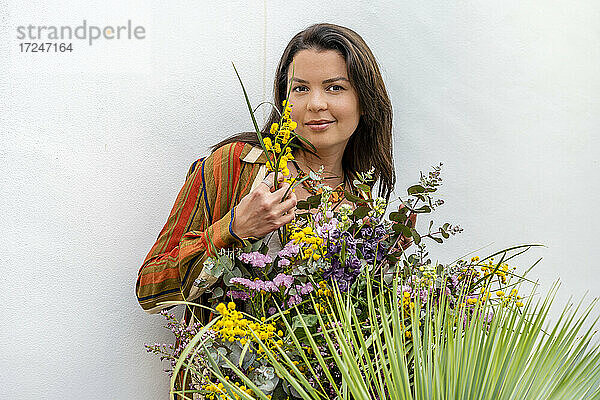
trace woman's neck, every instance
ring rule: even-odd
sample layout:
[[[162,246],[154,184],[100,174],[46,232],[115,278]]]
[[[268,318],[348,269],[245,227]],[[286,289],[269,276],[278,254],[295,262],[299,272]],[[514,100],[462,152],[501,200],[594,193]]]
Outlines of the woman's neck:
[[[325,154],[318,153],[320,157],[317,157],[310,153],[306,152],[298,148],[294,154],[294,158],[301,168],[307,173],[311,170],[317,172],[322,165],[324,167],[324,171],[323,175],[326,177],[339,177],[336,180],[342,181],[344,174],[342,164],[342,154],[337,153]]]

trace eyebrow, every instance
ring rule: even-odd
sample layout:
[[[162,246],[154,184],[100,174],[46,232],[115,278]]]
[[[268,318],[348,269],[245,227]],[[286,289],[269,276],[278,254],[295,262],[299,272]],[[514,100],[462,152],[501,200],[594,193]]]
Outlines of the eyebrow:
[[[336,77],[327,79],[323,81],[322,80],[322,84],[326,84],[338,81],[343,81],[350,82],[347,78],[343,77],[339,76],[341,77]],[[308,84],[309,82],[305,80],[295,77],[292,79],[300,83]]]

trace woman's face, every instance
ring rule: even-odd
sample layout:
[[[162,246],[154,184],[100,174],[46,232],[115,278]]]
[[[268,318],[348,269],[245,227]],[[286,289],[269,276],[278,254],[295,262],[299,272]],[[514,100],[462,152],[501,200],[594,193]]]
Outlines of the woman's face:
[[[294,67],[294,79],[291,85],[290,101],[292,105],[291,118],[298,124],[296,132],[309,140],[317,149],[321,153],[330,153],[337,152],[342,154],[349,139],[357,128],[360,117],[360,109],[358,97],[355,90],[348,80],[346,62],[340,53],[332,50],[320,51],[311,50],[300,50],[294,57],[288,71],[288,83],[292,76],[292,71]]]

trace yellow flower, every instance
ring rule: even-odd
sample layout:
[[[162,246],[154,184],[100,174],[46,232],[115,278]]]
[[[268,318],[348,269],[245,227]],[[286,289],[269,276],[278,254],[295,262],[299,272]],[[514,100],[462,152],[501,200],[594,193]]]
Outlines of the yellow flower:
[[[270,128],[270,132],[273,136],[274,135],[278,132],[279,128],[279,127],[278,123],[273,123]]]
[[[263,137],[263,142],[265,145],[268,151],[272,146],[272,142],[270,138],[269,137],[265,137],[264,139]]]
[[[219,303],[216,308],[216,311],[220,313],[221,314],[225,314],[227,311],[227,309],[224,303]]]

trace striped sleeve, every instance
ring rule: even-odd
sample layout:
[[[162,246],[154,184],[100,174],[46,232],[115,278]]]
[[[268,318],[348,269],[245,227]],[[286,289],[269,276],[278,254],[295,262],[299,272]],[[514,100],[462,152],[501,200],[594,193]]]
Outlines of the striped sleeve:
[[[203,262],[219,249],[243,243],[232,231],[232,223],[234,216],[234,191],[238,184],[241,165],[239,156],[244,146],[242,143],[234,143],[218,149],[205,159],[197,160],[190,168],[185,183],[179,193],[167,221],[139,270],[136,286],[136,294],[139,302],[143,309],[151,313],[159,311],[162,307],[157,304],[164,301],[183,300],[192,300],[201,294],[193,284],[198,277],[203,275]]]

